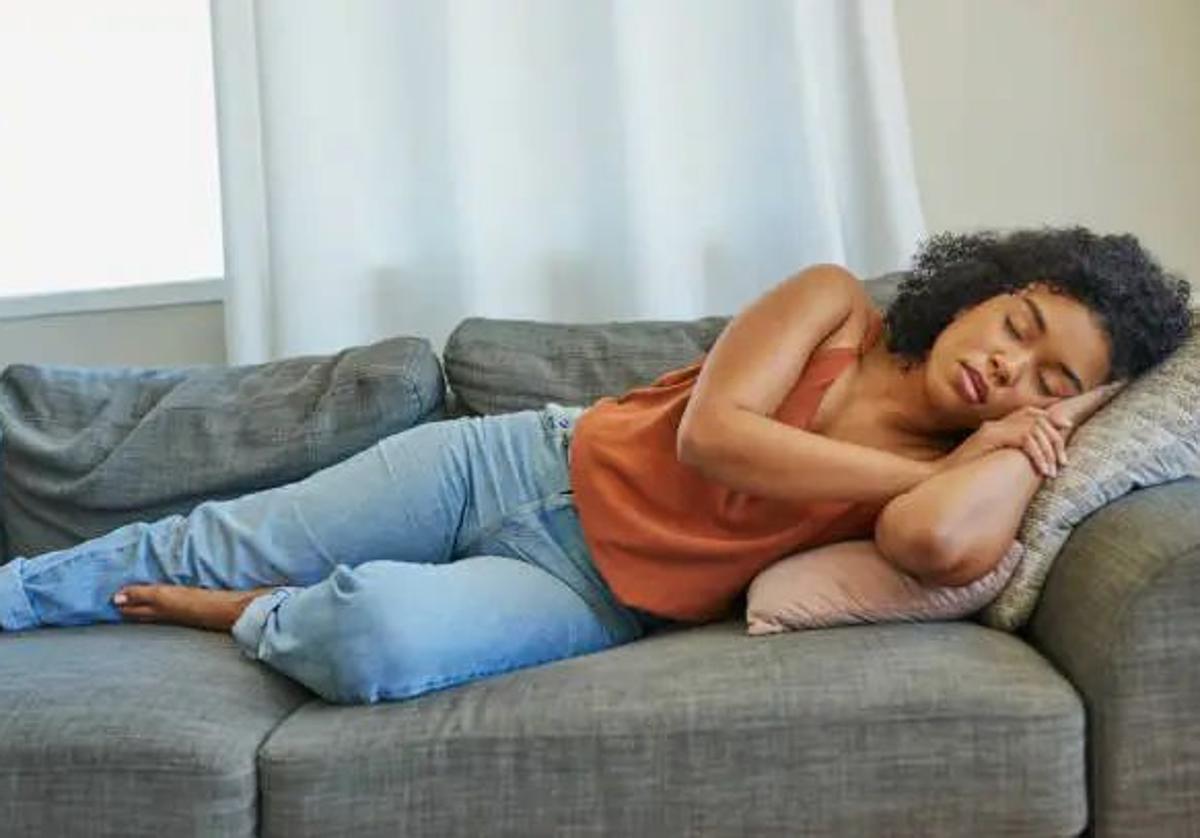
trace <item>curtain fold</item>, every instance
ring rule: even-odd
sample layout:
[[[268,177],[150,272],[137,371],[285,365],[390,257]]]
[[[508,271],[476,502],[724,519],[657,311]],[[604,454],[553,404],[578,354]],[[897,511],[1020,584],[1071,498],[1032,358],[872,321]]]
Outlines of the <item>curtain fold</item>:
[[[904,266],[924,230],[914,174],[891,0],[667,0],[511,0],[505,3],[366,0],[212,0],[228,287],[226,321],[230,364],[330,351],[396,334],[422,335],[440,351],[449,332],[465,316],[587,322],[633,319],[682,319],[735,312],[783,278],[811,262],[837,261],[864,277]]]

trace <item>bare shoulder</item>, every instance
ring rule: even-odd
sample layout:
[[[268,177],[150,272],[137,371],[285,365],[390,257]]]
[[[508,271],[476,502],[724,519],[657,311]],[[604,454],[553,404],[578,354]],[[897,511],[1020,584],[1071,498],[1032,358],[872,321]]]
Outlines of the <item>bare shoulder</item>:
[[[857,348],[866,336],[874,319],[882,316],[863,281],[845,267],[832,263],[823,263],[809,267],[805,273],[821,276],[824,281],[836,283],[850,293],[853,303],[851,314],[839,328],[830,334],[817,346],[816,351],[839,348]]]

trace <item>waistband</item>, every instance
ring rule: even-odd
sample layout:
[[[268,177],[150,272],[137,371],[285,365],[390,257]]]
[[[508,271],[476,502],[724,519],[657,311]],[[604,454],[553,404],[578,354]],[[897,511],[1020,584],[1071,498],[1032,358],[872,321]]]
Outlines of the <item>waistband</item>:
[[[587,408],[580,406],[569,406],[551,402],[547,402],[543,409],[557,420],[560,426],[567,429],[572,428],[578,418]]]
[[[570,462],[570,444],[575,424],[579,417],[588,408],[580,406],[570,406],[548,401],[542,409],[543,413],[547,416],[562,435],[563,445],[567,453],[568,463]]]

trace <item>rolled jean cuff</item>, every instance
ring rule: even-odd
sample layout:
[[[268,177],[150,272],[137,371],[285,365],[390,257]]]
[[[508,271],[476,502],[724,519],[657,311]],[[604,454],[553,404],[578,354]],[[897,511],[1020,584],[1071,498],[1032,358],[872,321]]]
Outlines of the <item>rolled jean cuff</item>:
[[[270,615],[296,588],[288,587],[278,587],[268,593],[259,596],[252,600],[232,626],[231,633],[235,641],[241,648],[242,653],[249,658],[257,659],[261,639]]]
[[[22,630],[39,626],[39,621],[24,590],[19,571],[26,559],[18,557],[0,567],[0,627],[7,631]]]

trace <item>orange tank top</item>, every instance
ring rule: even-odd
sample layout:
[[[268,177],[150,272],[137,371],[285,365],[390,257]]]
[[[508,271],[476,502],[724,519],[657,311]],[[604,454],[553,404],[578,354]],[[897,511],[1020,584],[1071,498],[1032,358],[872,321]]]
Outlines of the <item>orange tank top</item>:
[[[793,502],[751,495],[716,483],[676,458],[676,442],[679,423],[708,352],[688,366],[667,372],[647,386],[635,388],[618,397],[602,397],[579,416],[574,427],[569,461],[570,481],[584,537],[598,570],[621,603],[670,619],[702,622],[731,616],[738,597],[760,571],[781,558],[818,545],[870,536],[883,503],[854,501]],[[800,429],[807,429],[826,389],[854,359],[868,351],[882,330],[882,315],[875,310],[861,346],[818,349],[772,418]]]

